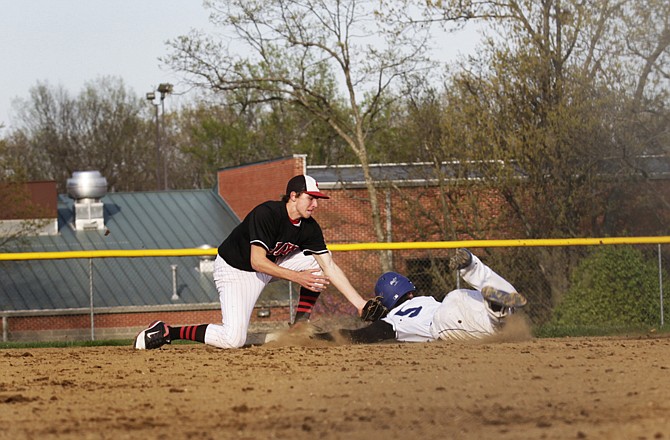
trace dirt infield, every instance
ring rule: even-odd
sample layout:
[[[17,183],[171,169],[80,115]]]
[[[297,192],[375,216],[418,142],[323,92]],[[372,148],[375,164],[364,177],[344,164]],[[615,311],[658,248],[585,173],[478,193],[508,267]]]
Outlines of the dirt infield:
[[[292,345],[275,343],[236,350],[220,350],[200,345],[175,345],[152,351],[135,351],[129,347],[102,347],[55,349],[9,349],[0,351],[0,438],[18,439],[79,438],[104,439],[382,439],[670,439],[670,338],[647,336],[632,338],[587,338],[500,340],[473,343],[386,344],[355,346],[299,341]]]

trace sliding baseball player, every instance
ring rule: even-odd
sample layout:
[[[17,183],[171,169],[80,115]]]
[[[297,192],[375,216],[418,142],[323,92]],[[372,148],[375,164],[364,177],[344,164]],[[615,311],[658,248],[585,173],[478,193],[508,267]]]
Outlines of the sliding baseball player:
[[[450,269],[459,271],[462,278],[473,288],[453,290],[440,302],[429,296],[415,296],[415,286],[406,276],[393,272],[388,272],[379,277],[375,287],[375,292],[389,312],[385,317],[364,328],[353,330],[341,329],[335,333],[352,343],[370,343],[393,339],[408,342],[425,342],[439,339],[450,340],[474,339],[492,335],[504,325],[506,318],[517,309],[526,305],[527,301],[511,284],[487,266],[476,256],[466,249],[459,249],[450,260]],[[331,340],[336,337],[334,333],[321,333],[314,336],[319,339]]]

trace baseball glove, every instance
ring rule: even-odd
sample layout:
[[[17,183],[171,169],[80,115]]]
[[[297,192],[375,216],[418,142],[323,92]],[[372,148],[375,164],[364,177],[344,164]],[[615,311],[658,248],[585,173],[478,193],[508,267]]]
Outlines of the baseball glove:
[[[388,313],[388,309],[382,304],[381,300],[382,296],[377,296],[372,299],[368,300],[364,307],[362,311],[361,318],[364,321],[374,322],[384,317]]]
[[[469,250],[463,248],[459,248],[456,252],[449,260],[449,269],[452,271],[460,270],[465,268],[469,266],[472,262],[472,255]]]

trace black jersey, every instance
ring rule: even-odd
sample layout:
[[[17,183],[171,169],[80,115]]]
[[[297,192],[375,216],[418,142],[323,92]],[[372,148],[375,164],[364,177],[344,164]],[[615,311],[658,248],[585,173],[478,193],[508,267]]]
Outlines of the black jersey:
[[[294,225],[290,219],[284,201],[267,201],[254,208],[223,242],[218,249],[218,254],[229,264],[238,269],[251,272],[253,271],[250,260],[251,245],[259,245],[265,248],[267,258],[274,262],[278,258],[297,251],[302,251],[305,255],[316,254],[322,254],[328,252],[320,226],[313,218],[301,219],[300,225]]]

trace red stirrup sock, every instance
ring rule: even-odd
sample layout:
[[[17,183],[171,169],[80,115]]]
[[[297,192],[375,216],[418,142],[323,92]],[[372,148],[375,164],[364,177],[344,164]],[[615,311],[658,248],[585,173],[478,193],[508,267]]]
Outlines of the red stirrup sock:
[[[170,336],[171,340],[190,340],[204,343],[205,333],[208,324],[203,324],[199,325],[192,325],[180,327],[170,327]]]
[[[296,310],[295,322],[306,320],[308,320],[315,304],[321,292],[314,292],[303,287],[301,287],[300,292],[300,296],[298,304]]]

